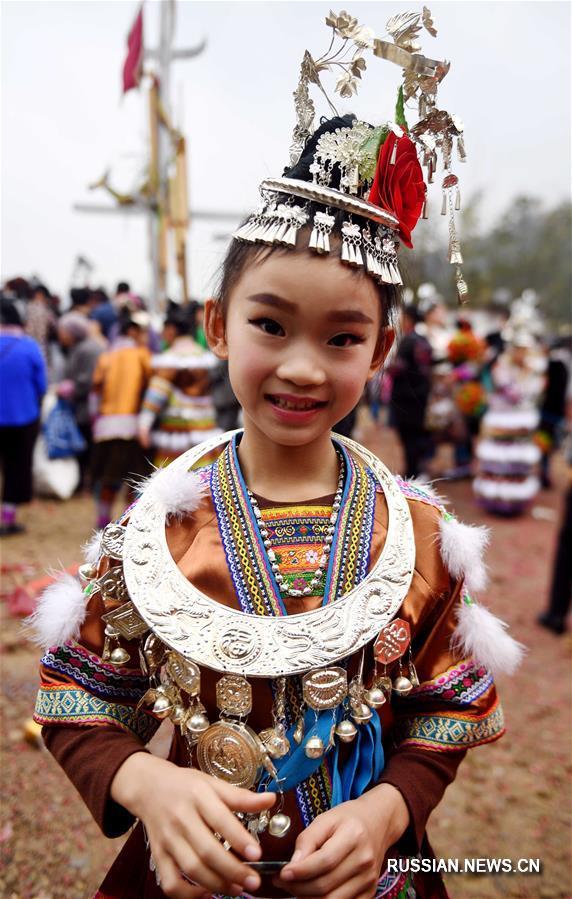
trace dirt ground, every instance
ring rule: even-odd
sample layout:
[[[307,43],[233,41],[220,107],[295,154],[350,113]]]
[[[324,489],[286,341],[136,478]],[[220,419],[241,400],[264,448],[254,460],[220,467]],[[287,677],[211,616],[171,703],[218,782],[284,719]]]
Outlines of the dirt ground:
[[[509,732],[500,742],[471,751],[429,824],[429,835],[438,857],[445,859],[485,858],[540,859],[541,874],[448,875],[446,879],[452,899],[572,897],[571,832],[571,721],[570,634],[558,638],[538,627],[534,620],[545,604],[562,497],[563,471],[555,459],[556,489],[541,492],[530,515],[514,520],[490,518],[474,505],[469,481],[440,483],[439,488],[462,521],[491,526],[493,539],[489,555],[491,583],[486,599],[492,610],[511,625],[513,635],[528,646],[528,657],[515,677],[498,679]],[[87,899],[92,896],[123,840],[106,840],[99,832],[70,783],[47,752],[25,741],[23,725],[32,712],[37,686],[38,651],[23,638],[19,621],[7,615],[6,601],[0,603],[3,618],[0,651],[2,698],[0,842],[0,899]],[[23,515],[28,534],[2,540],[3,596],[17,583],[41,577],[49,566],[67,566],[81,560],[78,548],[93,529],[93,505],[88,498],[77,498],[65,503],[37,499]],[[376,429],[364,415],[356,437],[378,452],[392,470],[399,470],[402,457],[390,431]],[[446,451],[436,459],[436,474],[447,461]]]

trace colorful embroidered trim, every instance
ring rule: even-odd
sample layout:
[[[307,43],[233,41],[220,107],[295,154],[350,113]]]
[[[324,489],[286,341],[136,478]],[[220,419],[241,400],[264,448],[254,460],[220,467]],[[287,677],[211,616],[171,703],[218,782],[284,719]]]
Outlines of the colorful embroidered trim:
[[[504,732],[504,718],[502,708],[497,698],[492,707],[480,715],[459,712],[446,715],[420,714],[410,718],[396,720],[395,737],[400,746],[409,745],[441,751],[457,750],[484,744],[498,739]]]
[[[276,559],[285,582],[292,588],[303,590],[310,585],[314,572],[318,565],[330,520],[331,508],[323,505],[309,505],[305,506],[275,507],[261,509],[262,520],[268,533],[268,539],[276,555]],[[323,586],[317,586],[310,595],[323,595]]]
[[[240,468],[234,438],[211,468],[211,490],[223,547],[241,610],[250,614],[281,615],[287,614],[278,586],[271,571]],[[350,590],[367,575],[373,531],[376,495],[375,480],[371,472],[338,445],[345,467],[345,483],[324,591],[324,604],[337,599]],[[306,582],[315,563],[304,554],[319,552],[332,508],[303,505],[262,510],[261,514],[272,546],[283,566],[282,573],[294,580],[300,578]],[[332,784],[329,769],[326,760],[314,774],[295,788],[300,815],[306,827],[317,815],[331,808]],[[288,679],[287,718],[289,726],[300,710],[302,700],[300,685]]]
[[[413,886],[413,882],[412,875],[408,873],[394,874],[389,874],[386,870],[378,882],[376,891],[374,895],[376,899],[416,899],[417,893]]]
[[[493,683],[493,677],[485,667],[477,665],[473,659],[468,659],[454,665],[442,674],[428,681],[423,682],[401,701],[406,702],[413,700],[439,700],[461,705],[469,705],[488,690]]]
[[[229,569],[240,605],[243,610],[258,614],[283,615],[287,614],[283,599],[268,560],[240,469],[234,437],[211,470],[211,489],[220,533]],[[338,598],[367,575],[373,527],[375,504],[375,487],[373,477],[364,466],[339,447],[344,459],[346,475],[340,513],[333,539],[324,590],[324,605]],[[296,514],[290,536],[295,540],[303,535],[296,527],[314,531],[322,527],[316,522],[308,521],[307,506],[293,509]],[[279,545],[278,536],[274,530],[275,543],[271,540],[272,548],[281,553],[288,544],[284,530]],[[265,521],[276,515],[274,509],[265,515],[260,513]]]
[[[79,644],[68,642],[62,646],[50,649],[41,660],[41,665],[48,671],[56,672],[80,687],[104,699],[137,703],[148,687],[148,678],[137,670],[116,667],[106,663]]]
[[[81,689],[71,686],[57,685],[43,685],[38,692],[33,719],[40,724],[96,725],[111,724],[132,733],[146,743],[150,740],[160,724],[158,720],[132,706],[102,700]]]

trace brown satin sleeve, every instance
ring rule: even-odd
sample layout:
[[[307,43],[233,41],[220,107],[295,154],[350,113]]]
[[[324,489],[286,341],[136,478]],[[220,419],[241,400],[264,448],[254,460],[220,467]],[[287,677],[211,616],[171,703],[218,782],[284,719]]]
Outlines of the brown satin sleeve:
[[[455,779],[458,767],[466,754],[465,750],[446,753],[437,753],[411,747],[404,747],[395,751],[388,761],[379,782],[392,784],[402,795],[410,814],[410,824],[397,845],[398,851],[405,855],[415,854],[420,850],[429,816],[442,798],[447,786]]]
[[[136,752],[147,751],[144,746],[135,736],[112,726],[87,727],[83,728],[51,725],[42,727],[42,735],[46,746],[81,796],[104,835],[111,838],[123,835],[133,824],[135,819],[130,813],[111,798],[111,785],[116,773],[127,758]]]

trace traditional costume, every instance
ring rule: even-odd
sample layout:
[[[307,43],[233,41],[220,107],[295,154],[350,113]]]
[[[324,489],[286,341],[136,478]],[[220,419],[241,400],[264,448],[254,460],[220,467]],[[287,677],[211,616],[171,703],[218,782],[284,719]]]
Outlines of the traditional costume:
[[[504,726],[492,674],[514,669],[521,651],[497,620],[474,599],[487,580],[482,555],[487,532],[461,524],[431,494],[392,476],[370,451],[343,437],[332,437],[340,465],[336,493],[305,502],[277,503],[252,493],[240,467],[240,432],[233,432],[195,446],[149,479],[134,507],[91,541],[81,573],[83,589],[67,576],[46,592],[34,616],[38,637],[46,648],[35,717],[42,725],[47,746],[66,771],[107,836],[123,834],[135,821],[110,798],[110,786],[119,767],[130,754],[141,751],[162,720],[169,717],[175,728],[169,758],[242,787],[280,794],[272,812],[239,816],[261,843],[265,859],[290,859],[297,835],[319,814],[385,781],[401,791],[410,813],[410,826],[391,854],[431,853],[425,835],[426,819],[453,778],[467,748],[498,739]],[[410,243],[408,222],[357,195],[366,188],[357,172],[370,125],[352,122],[318,141],[314,182],[285,178],[264,182],[262,207],[239,231],[236,239],[295,245],[298,228],[312,217],[311,249],[328,253],[330,232],[336,226],[342,239],[342,262],[363,266],[383,284],[399,282],[395,234],[399,229]],[[434,108],[435,89],[447,67],[410,52],[421,16],[398,16],[388,24],[395,43],[376,40],[347,14],[327,17],[335,38],[357,50],[338,89],[350,88],[364,66],[364,46],[408,68],[409,87],[424,109],[419,135],[429,134],[427,165],[434,171],[436,141],[450,162],[450,145],[460,126]],[[137,824],[100,889],[99,897],[158,899],[162,894],[142,823]],[[380,144],[386,160],[377,170],[379,190],[386,167],[408,154],[408,181],[423,206],[410,140],[399,125],[379,130],[369,147],[370,185]],[[391,873],[380,871],[377,897],[436,897],[447,895],[438,876]],[[305,55],[296,99],[298,119],[294,155],[305,145],[314,115],[307,88],[330,63]],[[263,880],[259,895],[279,895],[270,882]],[[335,165],[342,189],[326,183]]]
[[[529,509],[540,488],[539,467],[541,451],[534,438],[540,423],[539,407],[544,386],[543,362],[536,346],[529,315],[523,316],[522,301],[516,303],[505,333],[507,348],[498,358],[491,371],[493,390],[489,398],[489,408],[482,420],[481,437],[477,450],[479,470],[473,484],[476,500],[490,513],[502,515],[519,515]],[[523,358],[514,359],[514,351],[524,354]]]
[[[219,361],[213,354],[205,350],[189,336],[180,335],[167,350],[153,357],[152,362],[153,374],[145,395],[139,417],[140,426],[151,432],[151,442],[155,453],[154,464],[158,466],[165,464],[190,448],[220,432],[216,425],[216,413],[210,389],[210,373]]]

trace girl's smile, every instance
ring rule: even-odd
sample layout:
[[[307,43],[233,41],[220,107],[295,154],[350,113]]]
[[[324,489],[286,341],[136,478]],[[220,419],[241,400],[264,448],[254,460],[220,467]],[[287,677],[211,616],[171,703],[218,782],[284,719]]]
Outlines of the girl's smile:
[[[232,388],[243,409],[244,433],[238,454],[250,488],[269,498],[270,483],[273,499],[280,499],[277,493],[322,496],[335,489],[338,473],[338,462],[329,433],[360,401],[366,382],[380,366],[392,342],[392,330],[383,328],[383,294],[371,279],[348,268],[334,255],[320,258],[306,250],[262,252],[249,261],[230,290],[225,311],[213,300],[206,306],[206,331],[213,352],[228,362]],[[279,487],[276,482],[276,472],[280,472]]]

